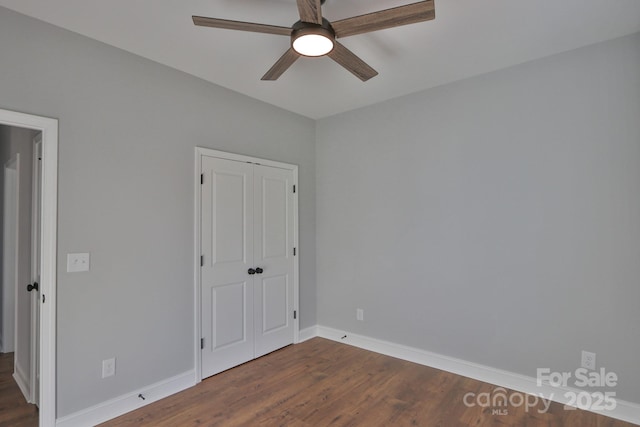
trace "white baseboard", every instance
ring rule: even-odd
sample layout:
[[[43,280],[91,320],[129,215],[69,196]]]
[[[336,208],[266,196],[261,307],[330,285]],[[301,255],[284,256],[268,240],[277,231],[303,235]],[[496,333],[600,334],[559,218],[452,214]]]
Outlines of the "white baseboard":
[[[312,338],[311,333],[315,330],[317,336],[393,357],[431,367],[527,394],[538,396],[563,404],[569,403],[569,399],[565,397],[565,393],[578,393],[584,390],[567,387],[556,387],[546,384],[538,386],[536,378],[490,367],[471,362],[418,349],[347,332],[318,325],[319,326],[304,329],[307,339]],[[616,398],[616,407],[612,410],[592,410],[592,412],[640,425],[640,405],[622,400]]]
[[[69,415],[56,420],[56,427],[82,427],[93,426],[114,418],[136,409],[181,391],[195,385],[195,374],[192,369],[191,371],[186,372],[127,394],[115,398]],[[145,397],[144,401],[139,397],[140,393]]]
[[[13,377],[19,388],[27,401],[27,402],[32,403],[30,399],[30,388],[29,383],[26,378],[26,377],[19,367],[14,371]]]
[[[318,327],[317,325],[315,326],[309,327],[299,331],[298,342],[300,343],[315,337],[318,336]]]

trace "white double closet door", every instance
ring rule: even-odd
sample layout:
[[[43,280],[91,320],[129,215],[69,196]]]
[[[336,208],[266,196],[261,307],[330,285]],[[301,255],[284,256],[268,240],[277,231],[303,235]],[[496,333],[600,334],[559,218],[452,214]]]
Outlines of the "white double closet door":
[[[201,194],[201,328],[203,338],[201,364],[203,378],[210,376],[268,353],[292,343],[294,338],[294,206],[293,171],[250,163],[203,156],[201,160],[202,175]]]

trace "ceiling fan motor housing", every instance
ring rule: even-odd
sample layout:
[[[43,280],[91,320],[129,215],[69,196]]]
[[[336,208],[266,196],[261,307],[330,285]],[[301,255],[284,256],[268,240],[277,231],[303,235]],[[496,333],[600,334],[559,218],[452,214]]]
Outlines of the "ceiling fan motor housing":
[[[317,24],[299,21],[298,21],[292,26],[291,41],[292,48],[296,39],[306,35],[320,35],[330,40],[335,45],[335,32],[331,26],[330,22],[324,18],[322,20],[322,24]]]

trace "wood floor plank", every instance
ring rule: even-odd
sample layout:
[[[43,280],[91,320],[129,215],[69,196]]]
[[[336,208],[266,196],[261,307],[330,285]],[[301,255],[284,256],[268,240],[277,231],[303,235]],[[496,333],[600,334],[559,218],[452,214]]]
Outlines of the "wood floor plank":
[[[428,427],[469,426],[485,427],[502,426],[531,426],[628,427],[633,425],[585,411],[566,411],[561,404],[551,403],[548,413],[539,413],[543,405],[527,410],[523,407],[506,407],[507,413],[497,414],[489,407],[476,406],[468,407],[463,400],[466,393],[492,393],[500,388],[493,385],[338,343],[318,338],[288,347],[205,380],[192,388],[105,423],[102,427],[152,426],[156,427],[193,426],[283,426],[306,427],[329,426],[424,426]]]
[[[600,427],[627,427],[631,424],[581,410],[565,410],[562,404],[551,403],[548,412],[542,414],[543,403],[526,411],[523,406],[509,406],[504,414],[492,413],[493,408],[477,406],[468,407],[463,400],[466,393],[495,393],[498,387],[435,369],[322,339],[316,338],[298,345],[290,346],[205,380],[196,386],[105,423],[105,427],[151,426],[155,427],[224,426],[279,426],[302,427],[333,426],[423,426],[430,427],[466,426],[489,427],[499,426]],[[36,427],[38,423],[37,407],[26,403],[13,378],[13,354],[1,354],[0,359],[0,426]]]

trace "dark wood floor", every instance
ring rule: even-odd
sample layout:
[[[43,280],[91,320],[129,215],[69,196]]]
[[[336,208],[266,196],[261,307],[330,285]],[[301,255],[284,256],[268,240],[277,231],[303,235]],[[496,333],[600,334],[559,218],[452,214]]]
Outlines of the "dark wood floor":
[[[129,426],[297,426],[301,427],[332,426],[443,426],[539,426],[620,427],[633,425],[584,411],[563,409],[563,405],[551,403],[548,413],[541,413],[543,402],[527,411],[522,407],[493,408],[467,407],[463,400],[466,393],[491,393],[497,387],[456,375],[319,338],[315,338],[304,343],[288,347],[208,379],[194,387],[103,424],[102,427]],[[493,409],[506,410],[508,414],[491,413]]]
[[[0,353],[0,426],[23,427],[38,427],[38,411],[36,405],[28,404],[12,376],[14,368],[14,353]]]

